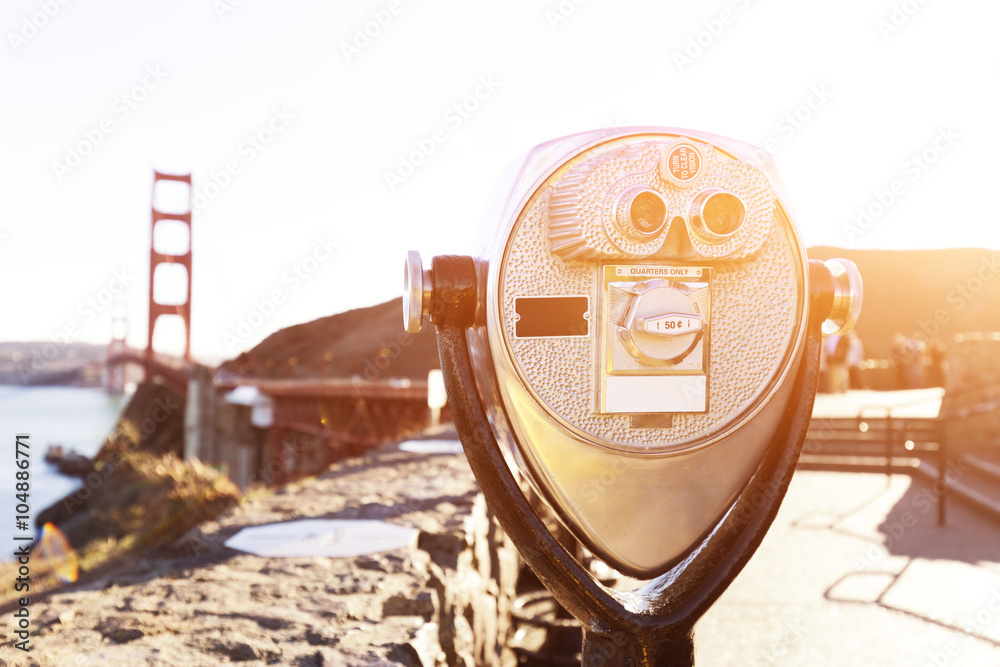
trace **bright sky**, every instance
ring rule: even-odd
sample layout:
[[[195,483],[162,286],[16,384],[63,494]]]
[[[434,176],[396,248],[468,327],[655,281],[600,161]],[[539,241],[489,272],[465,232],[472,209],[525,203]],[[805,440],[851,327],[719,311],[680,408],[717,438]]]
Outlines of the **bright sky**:
[[[394,298],[402,289],[402,261],[408,248],[434,254],[477,252],[478,224],[500,175],[515,157],[538,142],[607,125],[653,125],[705,130],[771,149],[806,243],[868,248],[1000,247],[995,209],[981,204],[995,186],[1000,140],[999,43],[1000,3],[981,1],[854,0],[821,4],[779,0],[723,0],[715,3],[561,1],[488,3],[387,0],[348,3],[244,0],[178,0],[171,2],[8,0],[0,14],[0,215],[0,340],[109,340],[111,288],[126,294],[130,345],[145,347],[152,170],[193,174],[197,195],[193,236],[193,353],[206,361],[232,357],[281,327]],[[873,214],[858,227],[859,206]]]

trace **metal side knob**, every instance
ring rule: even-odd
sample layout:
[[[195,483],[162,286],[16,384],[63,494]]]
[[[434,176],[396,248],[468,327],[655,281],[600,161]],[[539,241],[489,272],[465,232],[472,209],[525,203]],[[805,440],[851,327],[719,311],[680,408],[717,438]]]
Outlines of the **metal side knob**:
[[[418,251],[408,251],[405,263],[404,272],[403,308],[404,330],[409,333],[416,333],[420,331],[424,314],[429,314],[433,285],[430,272],[423,270],[421,258]]]
[[[828,318],[822,323],[822,332],[826,335],[840,335],[845,334],[852,330],[860,315],[863,301],[863,284],[860,272],[854,262],[840,258],[825,260],[824,265],[829,269],[834,281],[833,301]]]

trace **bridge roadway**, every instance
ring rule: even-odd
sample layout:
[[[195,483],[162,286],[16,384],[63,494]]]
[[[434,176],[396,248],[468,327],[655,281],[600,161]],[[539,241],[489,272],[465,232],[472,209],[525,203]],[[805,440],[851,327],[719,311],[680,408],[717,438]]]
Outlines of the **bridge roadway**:
[[[183,397],[187,397],[190,379],[207,377],[216,390],[230,391],[241,386],[254,387],[270,400],[271,413],[267,459],[271,483],[278,484],[321,473],[333,462],[401,438],[426,428],[430,420],[426,381],[412,381],[405,379],[371,382],[358,379],[324,378],[269,379],[238,376],[205,369],[196,373],[194,363],[157,354],[150,360],[144,351],[127,349],[108,357],[105,365],[137,364],[146,368],[147,377],[155,377]],[[446,407],[442,412],[441,419],[449,419]],[[215,461],[231,464],[235,461]]]
[[[109,367],[126,364],[135,364],[146,368],[147,377],[152,376],[161,378],[164,383],[181,396],[186,396],[191,363],[182,359],[156,354],[151,358],[143,351],[127,349],[126,351],[108,357],[105,362],[105,366]]]
[[[84,363],[74,367],[58,370],[32,373],[20,381],[27,386],[47,386],[71,384],[86,378],[88,373],[99,372],[100,367],[109,368],[130,364],[137,365],[147,369],[147,373],[158,378],[176,392],[182,395],[186,394],[190,372],[191,362],[167,355],[155,354],[152,358],[148,358],[144,351],[125,348],[125,351],[113,353],[102,362],[97,361]]]
[[[356,456],[384,444],[402,439],[427,427],[430,422],[426,381],[395,380],[376,382],[336,378],[318,379],[265,379],[228,377],[219,379],[216,386],[225,389],[233,389],[238,386],[251,386],[270,399],[271,411],[269,460],[282,462],[271,482],[278,484],[322,472],[332,463],[348,456]],[[440,418],[447,421],[449,417],[446,407]]]

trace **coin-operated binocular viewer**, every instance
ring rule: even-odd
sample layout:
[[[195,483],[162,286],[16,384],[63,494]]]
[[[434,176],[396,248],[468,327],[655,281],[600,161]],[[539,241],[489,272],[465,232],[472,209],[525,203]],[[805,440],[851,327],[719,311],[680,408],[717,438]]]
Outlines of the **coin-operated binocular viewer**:
[[[407,330],[417,331],[425,314],[434,322],[450,407],[470,463],[491,509],[526,561],[559,602],[583,624],[585,665],[693,665],[693,625],[748,562],[772,521],[791,478],[808,425],[817,384],[822,333],[845,333],[861,311],[862,284],[855,265],[847,260],[808,261],[775,174],[756,159],[763,153],[745,144],[704,133],[660,128],[618,128],[569,136],[534,148],[514,175],[506,202],[493,213],[489,244],[481,257],[438,256],[427,271],[414,251],[406,259],[404,317]],[[607,589],[552,535],[521,487],[530,485],[588,552],[633,580],[632,590]]]

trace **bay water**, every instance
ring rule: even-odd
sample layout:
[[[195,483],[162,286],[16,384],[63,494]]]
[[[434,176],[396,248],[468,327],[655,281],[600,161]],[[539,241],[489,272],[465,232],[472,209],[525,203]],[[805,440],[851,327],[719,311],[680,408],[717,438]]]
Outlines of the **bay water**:
[[[101,446],[106,435],[111,431],[128,400],[128,396],[111,395],[101,388],[87,387],[34,387],[0,386],[0,501],[0,538],[10,545],[12,535],[27,536],[35,532],[34,520],[41,511],[81,486],[81,480],[61,475],[54,465],[45,462],[43,458],[48,446],[61,445],[66,452],[73,450],[88,457],[94,456]],[[14,510],[18,504],[15,474],[19,471],[15,457],[16,434],[29,434],[30,487],[28,500],[32,525],[30,531],[17,530]],[[10,559],[13,549],[1,548],[0,559]]]

